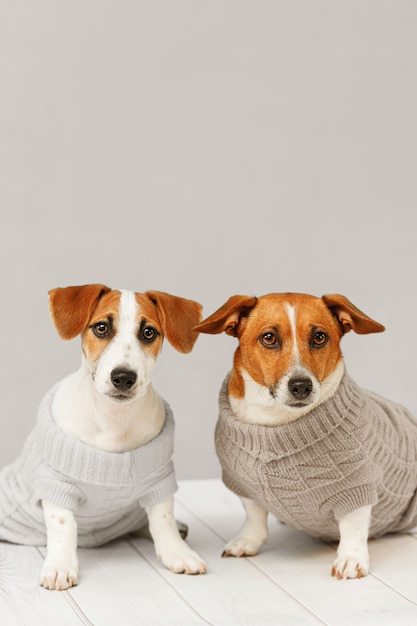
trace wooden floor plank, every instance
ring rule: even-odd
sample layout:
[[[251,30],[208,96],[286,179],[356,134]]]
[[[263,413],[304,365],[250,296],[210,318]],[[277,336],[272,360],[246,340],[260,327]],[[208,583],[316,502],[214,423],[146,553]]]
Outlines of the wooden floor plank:
[[[270,518],[270,538],[258,556],[248,560],[327,624],[347,625],[365,623],[366,619],[375,620],[379,625],[406,624],[417,624],[417,605],[395,589],[401,576],[401,561],[406,559],[408,572],[414,568],[414,574],[410,579],[415,580],[415,550],[412,557],[401,554],[400,546],[402,537],[391,537],[386,544],[386,538],[370,543],[371,559],[380,551],[375,566],[381,577],[371,575],[361,580],[338,581],[330,577],[330,567],[336,553],[332,547],[308,537],[304,534],[284,526]],[[217,532],[224,541],[230,539],[238,530],[243,520],[243,510],[238,499],[217,481],[206,481],[204,485],[193,486],[192,482],[182,483],[176,500],[192,508],[195,514]],[[392,570],[388,565],[391,551],[399,550],[397,559],[393,561]],[[412,583],[409,583],[409,598],[414,597],[411,591]],[[219,507],[212,503],[218,500]],[[388,583],[388,572],[392,573]],[[386,561],[382,557],[384,552]]]
[[[372,575],[417,605],[417,536],[412,534],[389,536],[370,542],[370,550],[372,561]]]
[[[326,623],[347,626],[361,622],[366,618],[379,625],[417,624],[417,606],[372,575],[360,580],[339,581],[330,576],[330,567],[335,555],[334,550],[289,528],[276,526],[271,533],[269,548],[264,550],[256,560],[256,565],[280,584]]]
[[[144,558],[125,540],[120,540],[99,548],[79,550],[80,568],[79,585],[69,592],[73,600],[92,624],[99,626],[113,626],[118,623],[127,626],[167,626],[165,625],[182,626],[188,624],[197,626],[205,623],[160,575],[161,566],[158,561],[156,568]],[[147,540],[139,540],[150,545],[153,551],[153,544]]]
[[[160,570],[161,576],[209,623],[215,625],[248,625],[252,624],[314,625],[323,623],[319,620],[258,569],[254,568],[250,561],[245,559],[224,559],[220,557],[223,543],[221,539],[203,523],[196,518],[177,502],[176,509],[176,517],[189,525],[190,531],[188,542],[206,561],[209,572],[203,576],[194,576],[176,575],[164,569]],[[132,540],[132,545],[152,563],[157,566],[153,544],[139,540]]]
[[[0,543],[0,623],[5,626],[56,626],[57,615],[60,615],[60,626],[76,626],[80,624],[87,624],[79,616],[65,596],[66,592],[51,592],[41,588],[39,584],[40,572],[43,560],[37,548]]]
[[[209,571],[205,576],[176,575],[166,570],[156,559],[152,543],[143,539],[120,540],[98,549],[79,550],[81,567],[79,587],[63,592],[46,591],[39,586],[39,577],[44,549],[0,544],[0,626],[56,626],[58,614],[61,626],[112,626],[119,623],[125,626],[247,626],[256,624],[286,626],[314,626],[320,624],[330,626],[361,626],[376,623],[380,626],[405,626],[417,624],[417,536],[393,536],[370,542],[371,575],[359,581],[338,581],[330,577],[330,567],[335,554],[335,548],[270,520],[270,538],[257,557],[245,559],[222,559],[221,555],[225,542],[235,535],[244,519],[243,509],[238,499],[217,480],[207,481],[181,481],[176,498],[176,517],[190,524],[188,543],[207,560]]]

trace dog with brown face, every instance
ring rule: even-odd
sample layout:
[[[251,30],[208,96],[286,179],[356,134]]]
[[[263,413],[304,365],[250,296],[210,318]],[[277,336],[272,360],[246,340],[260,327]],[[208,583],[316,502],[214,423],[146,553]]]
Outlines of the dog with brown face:
[[[216,450],[220,460],[224,483],[241,498],[247,516],[239,534],[226,545],[223,556],[255,555],[268,536],[267,517],[269,512],[288,525],[314,536],[339,542],[331,573],[339,579],[360,578],[369,572],[368,538],[391,532],[408,530],[417,524],[417,423],[406,409],[358,387],[346,372],[339,341],[350,330],[360,334],[382,332],[384,327],[363,313],[345,297],[337,294],[320,297],[290,293],[273,293],[261,297],[233,296],[215,312],[195,327],[199,332],[214,334],[224,332],[239,339],[232,369],[224,381],[219,398],[220,413],[216,428]]]
[[[51,317],[60,336],[66,340],[81,336],[82,357],[80,368],[55,385],[44,398],[39,409],[36,426],[28,438],[22,456],[0,472],[0,539],[29,545],[47,545],[47,553],[41,573],[41,585],[48,589],[62,590],[78,584],[77,546],[94,547],[141,529],[148,522],[157,555],[165,567],[177,573],[197,574],[206,572],[206,564],[181,537],[173,515],[173,494],[177,487],[172,459],[174,434],[174,422],[171,409],[153,387],[151,376],[165,337],[177,351],[184,353],[190,352],[198,335],[192,328],[201,318],[201,304],[159,291],[140,293],[124,290],[113,290],[101,283],[53,289],[49,295]]]

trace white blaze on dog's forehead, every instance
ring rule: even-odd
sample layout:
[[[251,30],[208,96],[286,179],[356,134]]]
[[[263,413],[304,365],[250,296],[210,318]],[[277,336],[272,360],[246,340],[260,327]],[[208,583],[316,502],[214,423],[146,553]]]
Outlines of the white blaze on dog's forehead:
[[[118,335],[123,334],[127,337],[131,338],[134,333],[138,318],[139,306],[134,292],[125,290],[121,290],[121,295],[119,307],[119,312]]]
[[[120,290],[120,297],[118,311],[114,321],[115,333],[113,337],[104,350],[97,364],[95,380],[96,387],[102,394],[114,389],[111,380],[111,374],[114,369],[121,368],[127,369],[133,371],[137,374],[139,380],[143,380],[147,378],[146,369],[146,360],[144,355],[140,348],[137,338],[139,321],[139,305],[133,292],[125,290]]]
[[[111,353],[116,362],[114,366],[119,366],[123,365],[124,360],[128,361],[130,353],[135,346],[135,339],[137,332],[139,306],[133,291],[121,290],[118,314],[118,318],[116,321],[116,334],[113,340],[109,345],[106,351],[108,355]]]
[[[291,329],[292,333],[293,343],[293,348],[292,352],[293,352],[294,363],[297,364],[300,360],[300,356],[298,346],[297,337],[296,318],[296,314],[295,307],[287,303],[285,306],[290,324]]]

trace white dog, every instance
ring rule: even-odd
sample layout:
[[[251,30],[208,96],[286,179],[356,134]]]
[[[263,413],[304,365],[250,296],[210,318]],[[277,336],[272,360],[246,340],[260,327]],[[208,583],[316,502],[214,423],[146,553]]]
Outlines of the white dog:
[[[165,335],[175,349],[185,353],[192,349],[197,335],[192,329],[201,318],[201,306],[195,302],[160,292],[137,293],[113,290],[103,285],[94,284],[55,289],[50,292],[50,309],[52,318],[61,337],[67,340],[81,334],[83,356],[80,369],[56,385],[41,402],[36,426],[27,440],[22,455],[0,473],[0,539],[28,545],[47,545],[47,554],[41,574],[41,585],[49,589],[65,589],[78,583],[77,546],[92,547],[138,530],[148,522],[158,558],[172,571],[193,574],[206,572],[206,565],[181,537],[173,516],[173,495],[176,485],[172,460],[174,423],[170,408],[151,386],[150,378]]]

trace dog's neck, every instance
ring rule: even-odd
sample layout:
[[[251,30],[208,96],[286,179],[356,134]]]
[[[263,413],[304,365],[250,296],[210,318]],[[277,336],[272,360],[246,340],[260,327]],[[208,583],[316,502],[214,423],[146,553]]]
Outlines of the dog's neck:
[[[321,383],[319,397],[312,403],[302,407],[290,407],[279,403],[272,397],[268,388],[259,384],[242,368],[239,373],[243,379],[244,385],[244,397],[238,398],[229,393],[229,399],[231,407],[236,416],[242,421],[247,423],[268,426],[276,426],[292,422],[300,418],[308,413],[320,404],[324,402],[334,394],[338,387],[344,372],[344,364],[343,359],[341,359],[333,372]]]
[[[162,429],[165,418],[165,409],[163,401],[149,383],[145,394],[125,404],[118,404],[102,394],[98,393],[95,388],[87,365],[83,359],[80,369],[64,379],[57,389],[53,402],[52,409],[54,420],[61,429],[76,437],[83,442],[102,450],[114,452],[122,452],[135,449],[145,444],[157,436]]]

